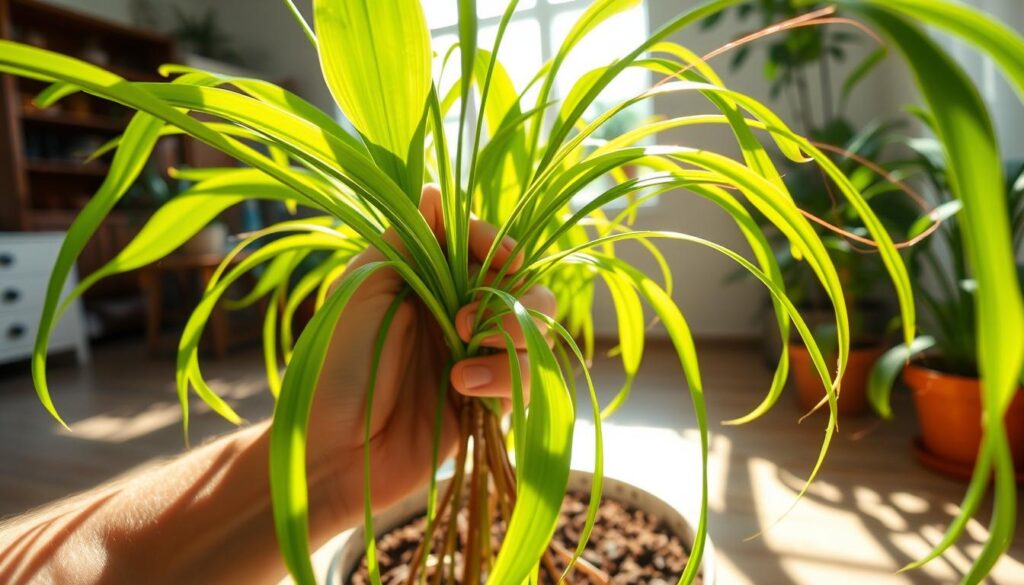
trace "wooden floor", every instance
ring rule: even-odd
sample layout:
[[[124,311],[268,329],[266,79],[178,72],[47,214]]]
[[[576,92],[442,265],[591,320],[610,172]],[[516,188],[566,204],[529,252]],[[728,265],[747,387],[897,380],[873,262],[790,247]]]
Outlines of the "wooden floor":
[[[710,495],[711,525],[720,585],[955,583],[987,537],[983,522],[971,522],[967,537],[945,557],[916,572],[895,575],[896,569],[926,553],[955,513],[964,485],[921,469],[912,459],[909,444],[916,431],[911,407],[903,394],[897,397],[895,422],[881,423],[871,417],[844,420],[821,474],[806,496],[786,515],[813,464],[823,434],[824,418],[816,417],[797,425],[799,412],[792,397],[784,397],[774,411],[759,421],[739,428],[718,423],[743,414],[758,403],[771,378],[754,346],[713,344],[702,348],[702,364],[711,423]],[[182,451],[180,417],[173,388],[173,361],[149,359],[141,342],[98,348],[93,367],[81,370],[68,361],[52,369],[51,380],[55,401],[74,432],[63,431],[38,405],[25,367],[0,369],[0,516],[12,515],[91,486],[160,457]],[[690,512],[695,511],[700,482],[698,436],[692,408],[675,359],[666,346],[651,347],[628,404],[605,424],[607,474],[631,481]],[[255,421],[270,414],[272,403],[263,383],[258,352],[249,350],[203,366],[206,374],[244,417]],[[1009,554],[997,567],[991,583],[1024,585],[1024,540],[1021,528]],[[593,464],[592,417],[582,411],[576,434],[575,466],[587,468]],[[228,431],[229,425],[199,406],[193,408],[192,441]],[[595,367],[595,378],[603,401],[616,393],[621,377],[614,359],[603,359]]]

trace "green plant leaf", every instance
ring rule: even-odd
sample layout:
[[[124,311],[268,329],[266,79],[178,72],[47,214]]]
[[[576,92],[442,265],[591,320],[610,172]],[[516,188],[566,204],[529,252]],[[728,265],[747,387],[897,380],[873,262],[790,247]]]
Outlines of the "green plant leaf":
[[[215,274],[202,298],[188,318],[179,343],[176,370],[176,382],[179,401],[183,411],[183,430],[187,441],[189,420],[188,413],[188,390],[190,382],[194,385],[198,375],[197,371],[199,342],[206,324],[215,307],[230,285],[253,268],[283,253],[309,249],[330,250],[346,245],[344,237],[312,223],[308,228],[310,232],[280,238],[255,251],[236,265],[231,264],[234,254],[227,256],[221,264],[221,270],[228,266],[233,266],[222,278],[219,273]],[[237,416],[219,401],[210,402],[204,394],[199,395],[217,412],[229,420],[238,420]]]
[[[603,271],[602,275],[608,287],[616,312],[616,320],[618,325],[619,345],[625,378],[621,389],[611,402],[601,411],[601,417],[606,418],[616,411],[628,397],[634,379],[639,369],[644,349],[645,326],[643,310],[639,297],[635,291],[620,274],[610,271]]]
[[[373,585],[381,585],[379,564],[377,560],[376,537],[374,530],[372,497],[372,479],[371,475],[373,438],[373,422],[372,415],[377,376],[379,372],[382,353],[395,315],[409,292],[409,288],[404,288],[393,299],[382,318],[372,352],[366,388],[366,405],[364,421],[363,458],[363,482],[364,520],[363,531],[369,577]],[[326,334],[329,343],[334,331],[328,330]],[[326,356],[320,356],[321,364]]]
[[[972,583],[981,581],[1009,545],[1016,518],[1016,493],[1014,470],[1007,443],[1003,416],[1015,393],[1024,362],[1024,302],[1017,278],[1002,180],[1002,170],[994,130],[980,94],[960,67],[912,22],[925,22],[938,25],[969,41],[997,61],[1018,90],[1024,89],[1024,41],[1003,25],[969,8],[955,3],[900,0],[882,3],[869,0],[845,2],[870,18],[903,53],[930,108],[937,133],[943,145],[952,192],[964,203],[961,220],[964,242],[977,283],[977,357],[981,376],[985,429],[981,455],[990,457],[995,469],[995,507],[989,529],[990,537],[963,582]],[[976,508],[984,491],[968,491],[976,500],[966,503],[960,515],[969,516]],[[946,536],[957,537],[965,524],[957,521]],[[928,559],[947,548],[951,540],[946,538]]]
[[[909,360],[934,346],[935,339],[926,335],[915,339],[911,345],[898,345],[890,349],[877,360],[870,371],[867,388],[868,401],[880,416],[885,419],[892,419],[890,397],[893,385],[897,377]]]
[[[274,519],[280,548],[292,577],[299,585],[316,585],[316,580],[310,558],[309,542],[308,493],[306,474],[306,442],[310,411],[324,361],[340,315],[349,300],[361,284],[376,271],[389,265],[388,261],[362,265],[346,277],[332,294],[322,309],[318,311],[299,339],[291,362],[285,373],[272,422],[270,440],[270,482]]]
[[[32,374],[36,390],[43,405],[61,424],[65,424],[59,415],[50,396],[46,379],[46,359],[50,334],[63,312],[57,308],[61,300],[61,293],[78,257],[103,220],[125,193],[141,172],[158,138],[163,122],[143,112],[135,115],[126,129],[122,143],[101,186],[78,215],[65,236],[50,276],[32,358]],[[63,302],[66,308],[76,297],[73,293]],[[0,46],[0,55],[4,54],[4,47]]]
[[[314,0],[314,18],[323,73],[332,94],[346,116],[363,136],[374,158],[381,167],[402,186],[411,201],[418,202],[422,180],[423,130],[427,100],[432,84],[430,35],[419,0]]]
[[[522,583],[538,563],[553,535],[568,481],[574,418],[573,400],[569,395],[565,380],[552,351],[530,314],[514,297],[503,291],[483,286],[479,291],[492,294],[513,312],[524,334],[530,362],[531,392],[532,397],[526,424],[523,452],[517,454],[516,462],[519,487],[516,502],[503,544],[488,578],[495,583]]]

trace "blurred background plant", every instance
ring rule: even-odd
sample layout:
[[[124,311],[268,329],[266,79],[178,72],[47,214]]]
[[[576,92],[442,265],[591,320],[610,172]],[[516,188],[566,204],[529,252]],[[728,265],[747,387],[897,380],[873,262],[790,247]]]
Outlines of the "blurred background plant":
[[[838,145],[850,140],[854,133],[853,126],[846,117],[846,106],[852,90],[884,58],[885,50],[881,48],[871,53],[851,71],[837,96],[833,90],[834,66],[845,61],[852,47],[867,41],[866,35],[844,28],[824,26],[809,26],[792,28],[769,37],[763,43],[745,44],[733,52],[730,67],[735,72],[745,65],[752,52],[762,47],[765,53],[763,75],[770,85],[771,98],[785,97],[795,115],[794,123],[802,133],[819,141]],[[715,28],[726,18],[733,16],[743,25],[750,23],[751,32],[761,30],[780,22],[825,7],[828,3],[810,4],[795,0],[752,0],[715,13],[702,22],[702,29],[707,30]],[[811,69],[817,69],[817,82],[812,81]]]
[[[244,60],[240,54],[235,48],[231,36],[223,29],[215,9],[211,4],[204,12],[197,14],[190,14],[177,5],[173,7],[175,24],[171,32],[178,42],[180,47],[185,50],[207,58],[236,65],[244,65]]]

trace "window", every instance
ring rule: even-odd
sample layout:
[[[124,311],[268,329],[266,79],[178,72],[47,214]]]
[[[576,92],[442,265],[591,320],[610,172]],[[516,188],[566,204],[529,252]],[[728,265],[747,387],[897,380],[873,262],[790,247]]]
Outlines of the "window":
[[[592,0],[521,0],[507,28],[498,56],[518,89],[522,90],[545,62],[554,56],[568,32],[590,4]],[[562,74],[553,88],[553,100],[563,97],[569,92],[572,83],[587,71],[608,64],[627,53],[646,40],[648,27],[646,12],[642,4],[610,18],[592,31],[579,43],[561,67]],[[434,71],[440,71],[444,56],[458,40],[458,10],[456,0],[423,0],[426,17],[432,31],[434,51],[437,55]],[[588,114],[593,115],[638,93],[650,85],[650,75],[644,70],[631,68],[620,75],[598,99]],[[507,5],[506,0],[478,0],[478,46],[489,50],[493,45],[499,23]],[[644,101],[623,114],[631,120],[642,119],[651,113],[650,101]],[[459,73],[459,65],[450,61],[440,84],[442,91],[450,86]],[[589,200],[605,189],[596,185],[594,192],[577,196],[576,204]],[[447,129],[453,138],[457,132],[457,117]],[[527,104],[536,94],[536,87],[527,95]]]

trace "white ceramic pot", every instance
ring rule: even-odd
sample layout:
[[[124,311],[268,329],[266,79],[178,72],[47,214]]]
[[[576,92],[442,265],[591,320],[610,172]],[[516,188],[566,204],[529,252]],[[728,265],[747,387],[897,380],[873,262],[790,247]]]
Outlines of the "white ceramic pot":
[[[626,482],[605,476],[603,484],[603,496],[637,508],[664,520],[673,534],[688,544],[693,542],[695,534],[695,525],[690,523],[681,512],[659,498]],[[357,568],[365,553],[363,528],[359,527],[343,534],[332,543],[334,552],[327,569],[325,582],[329,585],[347,585],[349,575]],[[374,517],[374,526],[379,536],[425,513],[426,489],[423,489]],[[714,585],[716,581],[715,568],[715,551],[711,539],[707,538],[702,562],[703,582],[707,585]],[[592,482],[592,473],[572,469],[568,484],[568,490],[588,493]],[[451,478],[438,481],[438,491],[443,493]]]

